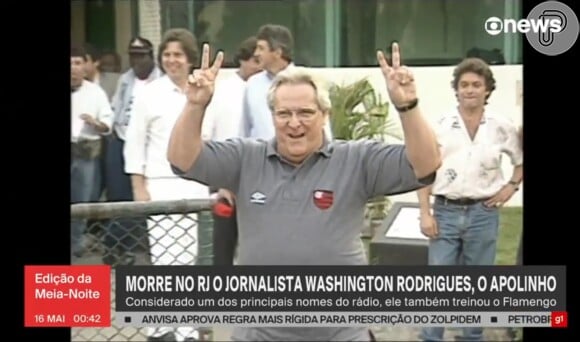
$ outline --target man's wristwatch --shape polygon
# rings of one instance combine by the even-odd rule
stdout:
[[[403,113],[408,111],[414,108],[418,105],[418,98],[416,98],[404,106],[398,107],[395,104],[395,108],[399,113]]]
[[[518,182],[511,180],[507,183],[513,186],[516,192],[517,191],[519,190],[519,182]]]

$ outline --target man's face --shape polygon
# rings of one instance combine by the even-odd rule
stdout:
[[[484,108],[486,96],[490,93],[486,88],[485,78],[484,77],[472,72],[466,72],[461,75],[457,87],[457,98],[461,107],[468,109]]]
[[[182,47],[180,42],[169,42],[166,47],[162,53],[162,59],[161,57],[162,66],[166,73],[172,80],[181,79],[189,74],[190,65],[187,59],[187,57]]]
[[[261,71],[260,63],[258,62],[258,58],[255,56],[245,61],[243,60],[240,61],[240,70],[241,68],[243,74],[247,77],[249,77]]]
[[[101,57],[100,62],[100,70],[103,72],[119,73],[120,71],[120,67],[117,63],[116,57],[112,54],[106,54]]]
[[[254,54],[261,69],[268,69],[275,61],[279,59],[279,54],[276,50],[272,51],[269,43],[265,40],[258,40]]]
[[[151,71],[154,65],[154,61],[151,55],[147,53],[129,53],[129,60],[130,66],[133,70],[137,76],[137,77],[142,79],[147,77]]]
[[[278,152],[286,159],[295,164],[300,164],[309,156],[320,148],[323,141],[323,128],[328,114],[322,112],[317,103],[315,89],[309,84],[283,84],[276,91],[273,117],[276,133]]]
[[[71,57],[71,86],[75,87],[80,86],[84,78],[85,74],[85,60],[81,57]]]

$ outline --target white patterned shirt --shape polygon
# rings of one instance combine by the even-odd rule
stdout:
[[[472,141],[460,113],[456,109],[449,114],[442,117],[434,127],[441,153],[442,164],[438,171],[432,189],[432,195],[440,195],[453,199],[463,198],[480,199],[491,197],[501,189],[506,183],[502,170],[502,155],[506,154],[511,160],[512,165],[517,166],[523,164],[523,154],[518,138],[517,127],[508,118],[487,113],[483,115],[478,129]]]

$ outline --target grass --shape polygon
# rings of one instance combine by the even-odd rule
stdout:
[[[507,207],[501,209],[499,234],[497,246],[496,263],[498,265],[516,265],[517,253],[520,242],[523,229],[523,216],[522,207]]]
[[[497,244],[496,265],[512,265],[516,264],[517,254],[518,249],[522,232],[522,226],[523,220],[522,207],[506,207],[501,209],[500,214],[500,223],[498,240]],[[363,238],[364,245],[368,256],[369,250],[369,245],[371,238]]]
[[[523,230],[523,214],[522,207],[507,207],[501,209],[500,216],[500,224],[496,256],[496,265],[512,265],[516,264],[517,254],[518,248],[520,243]],[[508,331],[512,334],[512,341],[523,341],[523,330],[520,328],[513,328]]]

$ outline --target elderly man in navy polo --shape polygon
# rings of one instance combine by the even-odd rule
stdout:
[[[389,145],[375,141],[329,141],[322,131],[329,116],[330,102],[327,91],[304,69],[298,68],[282,72],[276,76],[268,94],[268,104],[272,113],[276,136],[268,141],[238,138],[220,142],[201,140],[201,129],[205,110],[212,96],[215,80],[224,55],[219,52],[213,65],[209,66],[209,46],[204,46],[201,67],[190,76],[186,104],[173,129],[168,148],[168,158],[176,174],[214,187],[231,189],[237,197],[239,233],[239,265],[363,265],[368,263],[360,237],[366,201],[378,195],[387,195],[412,191],[432,183],[435,172],[440,164],[440,156],[434,133],[421,114],[413,76],[409,69],[400,65],[399,49],[396,43],[393,47],[392,65],[388,65],[381,51],[377,56],[391,100],[398,110],[406,138],[405,145]],[[232,339],[253,341],[264,340],[322,340],[326,341],[339,340],[367,341],[371,339],[368,329],[359,327],[274,328],[253,327],[234,329]]]

